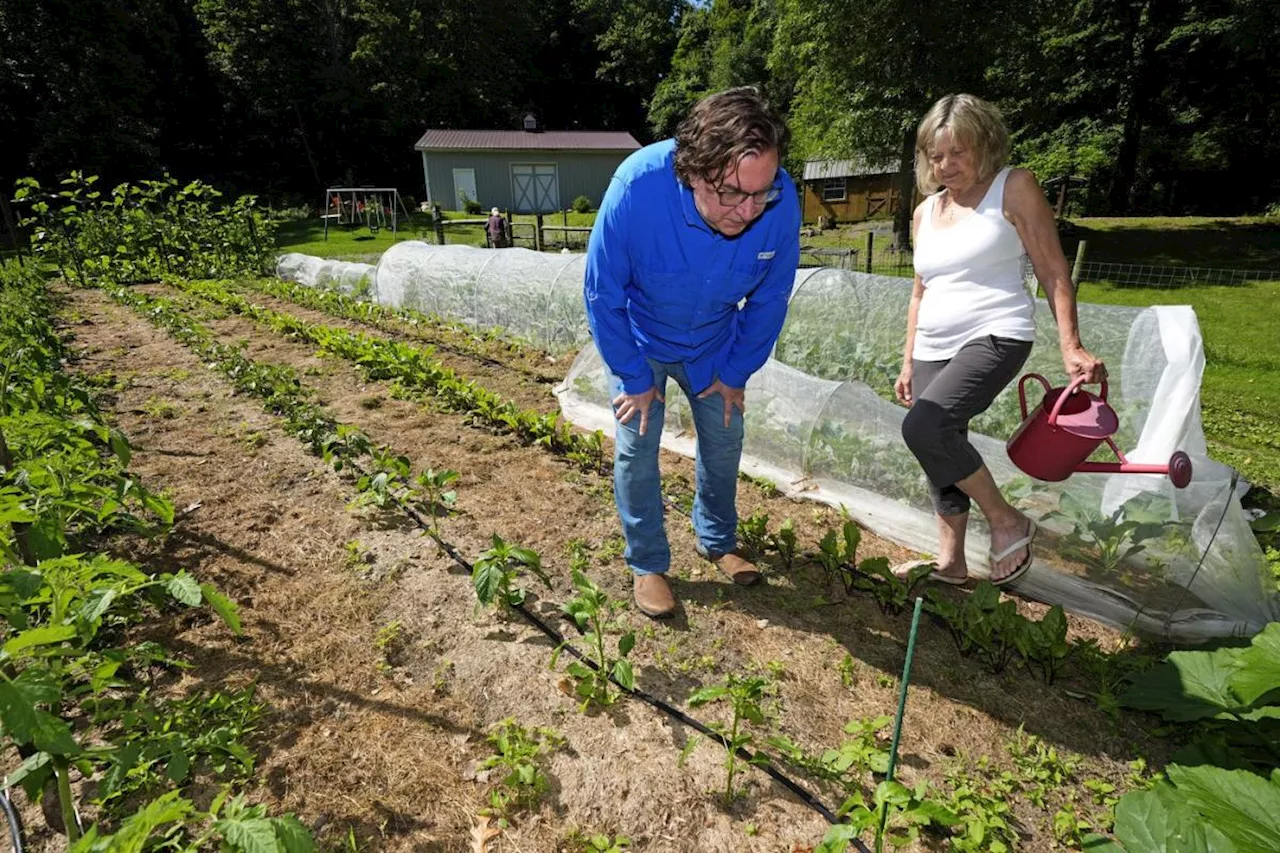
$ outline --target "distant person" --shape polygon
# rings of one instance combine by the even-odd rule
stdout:
[[[971,499],[977,501],[991,529],[990,581],[1005,585],[1022,575],[1031,565],[1036,523],[1006,502],[982,459],[967,438],[968,426],[1019,373],[1035,341],[1034,302],[1024,283],[1024,262],[1028,255],[1056,320],[1064,367],[1069,376],[1096,383],[1106,378],[1106,366],[1081,345],[1075,293],[1049,204],[1031,171],[1008,168],[1009,138],[1001,114],[994,105],[965,93],[941,98],[919,124],[916,143],[916,178],[920,192],[928,197],[915,209],[913,221],[915,282],[908,310],[904,365],[894,387],[898,400],[911,408],[902,425],[903,437],[927,475],[941,543],[934,580],[961,585],[969,577],[964,548]]]
[[[504,248],[510,246],[507,224],[497,207],[493,207],[487,220],[486,231],[490,245],[494,248]]]
[[[736,491],[743,437],[744,389],[749,377],[764,364],[781,330],[798,263],[800,214],[795,185],[779,164],[788,140],[788,128],[754,88],[744,87],[713,94],[697,102],[672,139],[650,145],[630,155],[617,169],[602,201],[588,244],[584,287],[588,322],[597,347],[610,372],[615,418],[615,495],[626,543],[625,557],[633,575],[633,595],[639,611],[656,618],[673,616],[677,604],[666,575],[672,558],[664,524],[659,465],[659,442],[664,420],[664,389],[674,379],[690,402],[697,434],[696,491],[692,515],[698,550],[737,584],[758,583],[760,572],[736,550]]]

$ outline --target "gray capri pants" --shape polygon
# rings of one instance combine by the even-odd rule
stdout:
[[[926,474],[935,511],[942,516],[965,514],[970,510],[970,498],[953,484],[979,471],[984,462],[967,438],[969,421],[989,407],[996,396],[1017,376],[1032,349],[1032,342],[986,335],[966,343],[952,359],[941,361],[913,361],[912,403],[902,425],[903,438]]]

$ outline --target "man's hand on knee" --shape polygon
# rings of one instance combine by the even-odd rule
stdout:
[[[733,407],[745,415],[745,388],[735,388],[725,385],[718,377],[710,386],[698,395],[699,399],[707,398],[713,394],[719,393],[722,397],[724,408],[724,425],[727,429],[731,422]]]
[[[626,424],[638,413],[640,417],[638,434],[642,436],[646,434],[650,407],[654,400],[665,402],[664,397],[657,387],[653,386],[647,391],[640,394],[628,394],[624,392],[616,396],[612,401],[615,411],[615,416],[619,423]]]

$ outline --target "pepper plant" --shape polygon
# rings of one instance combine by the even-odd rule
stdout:
[[[694,692],[688,699],[689,707],[697,707],[716,702],[724,701],[729,703],[731,710],[731,719],[728,726],[718,723],[709,726],[723,738],[726,749],[726,785],[722,797],[725,803],[731,803],[739,793],[733,785],[739,759],[739,750],[745,750],[754,743],[754,737],[746,728],[747,723],[759,726],[766,724],[762,705],[772,682],[768,678],[756,675],[739,676],[730,673],[721,684],[704,687]]]
[[[634,675],[632,665],[627,657],[636,644],[635,632],[627,631],[620,636],[616,645],[616,656],[608,651],[607,632],[613,618],[626,607],[625,602],[613,600],[588,578],[581,569],[575,568],[572,573],[573,584],[577,594],[563,606],[563,611],[573,619],[592,655],[592,666],[576,660],[568,665],[567,671],[577,682],[576,695],[583,700],[580,710],[585,710],[592,701],[603,707],[612,704],[619,696],[609,687],[611,679],[628,692],[634,688]],[[551,663],[553,667],[564,644],[556,650]]]
[[[535,551],[508,543],[495,533],[492,537],[492,547],[481,554],[473,566],[472,579],[479,606],[497,605],[501,608],[514,608],[523,604],[527,595],[526,590],[516,585],[522,570],[527,571],[541,581],[549,589],[551,585],[550,578],[542,568],[540,556]]]

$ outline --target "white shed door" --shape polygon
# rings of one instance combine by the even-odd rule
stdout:
[[[560,209],[558,191],[557,167],[553,164],[511,164],[512,174],[514,206],[515,211],[526,213],[555,211]]]
[[[454,198],[456,205],[455,210],[465,210],[464,197],[473,201],[479,201],[476,187],[475,170],[470,168],[464,169],[456,168],[452,170],[454,187]]]

